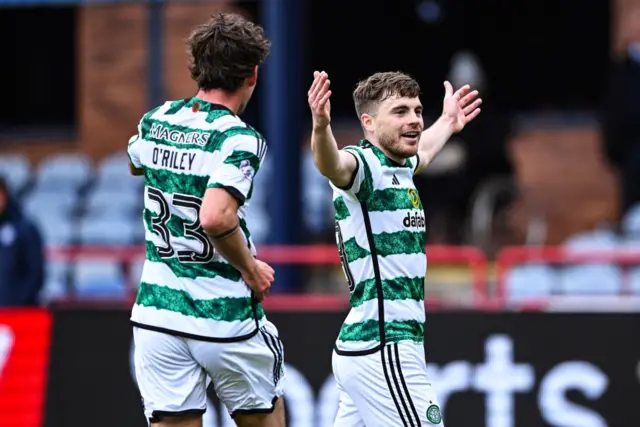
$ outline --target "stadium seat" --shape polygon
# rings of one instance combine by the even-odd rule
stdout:
[[[141,189],[144,183],[144,178],[131,175],[128,167],[129,159],[125,151],[111,155],[103,159],[98,165],[97,170],[96,181],[94,187],[94,191],[107,191],[140,192],[139,197],[142,197]]]
[[[75,210],[78,198],[76,194],[72,192],[43,191],[37,190],[29,193],[23,202],[23,207],[25,211],[31,218],[36,219],[43,217],[56,216],[56,217],[63,216],[67,217],[72,216]]]
[[[640,267],[635,267],[630,269],[629,269],[627,278],[628,280],[629,289],[633,295],[640,295]]]
[[[142,227],[141,221],[110,217],[98,218],[86,217],[79,222],[78,239],[81,244],[110,245],[126,245],[135,243]]]
[[[129,281],[131,285],[137,288],[140,282],[144,265],[144,259],[140,259],[135,261],[130,264],[129,277]]]
[[[75,264],[74,275],[74,280],[76,295],[80,298],[90,298],[111,297],[118,298],[126,296],[126,285],[121,266],[119,263],[104,260],[102,261],[80,261]]]
[[[30,178],[30,163],[27,157],[20,155],[7,155],[0,157],[0,176],[4,177],[10,189],[14,194],[18,194],[24,189]]]
[[[622,218],[621,225],[622,232],[625,238],[631,240],[640,241],[640,202],[629,209]]]
[[[258,205],[252,203],[246,210],[246,214],[245,219],[254,244],[262,244],[266,242],[269,232],[269,217],[265,207]]]
[[[36,178],[36,189],[42,190],[63,191],[77,191],[92,178],[92,166],[87,156],[80,154],[60,154],[44,159],[39,166]]]
[[[511,302],[524,302],[528,300],[535,300],[549,297],[553,292],[558,280],[557,274],[554,268],[550,266],[529,264],[515,267],[509,270],[506,276],[506,286],[507,300]]]
[[[616,295],[621,292],[623,285],[623,270],[615,263],[597,263],[572,264],[564,267],[559,274],[560,278],[560,289],[563,293],[581,295]],[[605,253],[621,249],[621,241],[611,230],[597,230],[591,232],[579,233],[567,239],[564,246],[569,252],[574,254],[600,252]]]
[[[45,285],[40,294],[40,302],[43,304],[47,304],[56,299],[67,296],[67,276],[69,265],[65,262],[53,261],[47,263],[45,273]]]
[[[143,200],[142,195],[131,192],[121,191],[113,189],[108,189],[104,188],[98,191],[92,191],[88,194],[84,208],[84,218],[90,217],[96,219],[109,217],[120,218],[130,218],[136,215],[141,216]]]
[[[585,264],[585,265],[566,267],[560,272],[560,288],[563,293],[577,295],[617,295],[623,290],[623,274],[622,269],[614,265],[602,264]]]
[[[45,245],[64,245],[73,243],[76,237],[76,230],[74,222],[67,216],[62,216],[54,214],[42,215],[34,219],[41,233]]]

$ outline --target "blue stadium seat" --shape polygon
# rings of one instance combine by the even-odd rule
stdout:
[[[634,267],[629,269],[627,278],[629,287],[632,294],[636,295],[640,295],[640,267]]]
[[[43,160],[38,168],[36,179],[36,189],[56,191],[60,192],[67,191],[74,192],[78,190],[90,180],[92,176],[92,167],[88,157],[81,154],[58,154],[60,155],[51,156]]]
[[[125,245],[135,243],[139,238],[140,231],[143,227],[140,220],[107,217],[101,218],[95,218],[87,217],[79,221],[78,236],[80,243],[85,244],[108,245]]]
[[[141,217],[143,199],[141,194],[104,188],[101,190],[89,192],[86,200],[84,217],[90,217],[96,219],[110,217],[127,219],[136,216]]]
[[[595,263],[567,265],[560,273],[560,289],[563,293],[579,295],[616,295],[620,293],[623,287],[623,270],[616,263]],[[568,239],[564,245],[568,252],[576,254],[584,254],[596,252],[603,253],[616,251],[622,248],[621,241],[611,230],[597,230],[590,232],[580,233]]]
[[[524,302],[528,300],[534,300],[547,298],[551,295],[558,282],[558,277],[555,269],[551,266],[534,264],[529,264],[515,267],[508,271],[506,277],[506,286],[507,300],[511,302]]]
[[[130,264],[129,276],[130,282],[133,286],[138,287],[141,279],[144,265],[144,259],[138,259]]]
[[[65,262],[55,261],[47,262],[45,273],[46,277],[44,287],[40,294],[40,302],[43,304],[47,304],[53,300],[67,296],[67,275],[69,267],[69,264]]]
[[[0,157],[0,176],[4,177],[10,189],[14,193],[19,193],[23,190],[30,179],[30,162],[26,156],[15,154],[17,155],[6,155]]]
[[[74,275],[74,280],[76,295],[80,298],[98,298],[102,297],[115,298],[120,298],[126,296],[125,278],[120,263],[105,261],[80,261],[75,264]]]
[[[622,233],[626,239],[637,241],[640,241],[640,202],[632,207],[627,211],[622,219],[621,224]]]
[[[76,228],[75,224],[70,217],[62,215],[57,215],[53,213],[49,215],[42,215],[35,219],[36,222],[42,235],[43,240],[46,245],[64,245],[73,243],[76,236]]]
[[[125,151],[111,155],[103,159],[99,164],[97,168],[96,181],[94,187],[94,191],[113,191],[132,192],[139,193],[139,197],[142,197],[142,189],[144,182],[144,177],[134,176],[130,174],[128,163],[129,159]]]
[[[623,272],[621,268],[615,265],[603,264],[587,264],[578,266],[565,267],[560,273],[560,288],[563,293],[577,295],[617,295],[623,290]]]
[[[72,216],[76,207],[78,198],[76,194],[72,192],[42,191],[37,190],[31,192],[25,196],[23,203],[23,207],[25,211],[31,218],[38,219],[42,217],[58,216]]]
[[[269,225],[270,221],[266,207],[256,205],[252,202],[245,210],[245,219],[254,244],[261,244],[265,243],[269,233]]]

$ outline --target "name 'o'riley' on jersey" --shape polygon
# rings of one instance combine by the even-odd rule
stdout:
[[[349,146],[342,149],[356,156],[358,166],[353,177],[353,182],[343,189],[333,185],[337,244],[351,294],[350,299],[351,309],[341,328],[335,347],[337,354],[366,354],[376,352],[382,345],[407,340],[422,343],[424,339],[425,308],[424,303],[424,283],[427,265],[425,249],[425,217],[422,205],[413,181],[413,176],[419,163],[418,155],[407,159],[405,164],[401,165],[388,158],[379,148],[364,140],[357,146]]]
[[[254,178],[262,163],[267,149],[265,141],[260,134],[223,106],[209,103],[196,98],[175,101],[170,101],[144,115],[138,127],[138,133],[129,142],[128,152],[133,166],[144,170],[145,182],[143,223],[145,227],[146,255],[141,281],[131,317],[132,323],[139,327],[210,340],[239,340],[252,336],[266,320],[262,306],[252,299],[250,290],[243,281],[239,272],[216,252],[199,223],[199,211],[206,188],[224,188],[240,202],[239,217],[241,230],[253,254],[255,250],[245,219],[245,209],[252,193]]]

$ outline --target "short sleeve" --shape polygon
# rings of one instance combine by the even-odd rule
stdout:
[[[237,199],[240,205],[244,204],[246,200],[250,199],[253,187],[253,181],[263,162],[267,150],[266,141],[256,132],[247,128],[247,132],[226,136],[221,148],[221,155],[217,157],[217,164],[211,165],[211,172],[207,188],[220,188],[224,189]]]
[[[138,169],[142,168],[140,157],[140,152],[141,130],[141,126],[139,123],[138,128],[138,133],[130,138],[128,144],[128,148],[127,150],[129,158],[133,166]]]
[[[413,175],[415,175],[421,172],[420,165],[420,158],[419,154],[417,154],[411,158],[412,165],[413,169]]]
[[[368,164],[365,155],[358,149],[355,147],[349,146],[342,149],[342,151],[348,152],[356,158],[356,168],[352,176],[351,181],[347,186],[341,187],[335,186],[339,189],[361,202],[366,201],[370,198],[373,193],[373,178],[370,166]]]

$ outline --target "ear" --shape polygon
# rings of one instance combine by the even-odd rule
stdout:
[[[369,132],[373,132],[375,127],[375,117],[366,113],[363,113],[360,117],[361,122],[364,129]]]
[[[248,78],[247,82],[250,87],[251,87],[255,86],[257,82],[258,70],[258,66],[256,65],[251,76]]]

